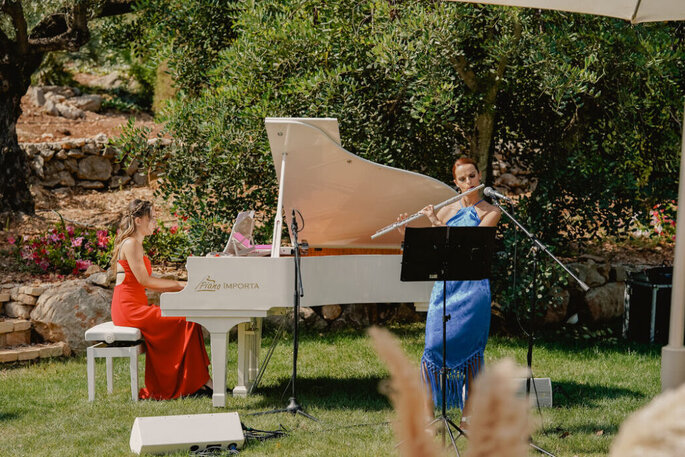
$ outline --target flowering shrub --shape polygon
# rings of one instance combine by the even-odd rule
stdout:
[[[639,217],[635,216],[631,224],[631,232],[634,237],[639,238],[649,238],[658,241],[664,241],[671,242],[675,240],[676,228],[677,203],[674,199],[665,203],[660,203],[653,206],[649,213],[649,222],[641,221]]]
[[[650,224],[653,228],[655,234],[660,237],[665,237],[671,240],[675,240],[677,206],[676,201],[673,200],[664,204],[656,204],[650,212],[651,219]]]
[[[55,272],[65,274],[76,274],[86,270],[91,264],[96,264],[103,268],[107,267],[113,246],[113,234],[105,230],[82,229],[60,224],[55,228],[49,229],[46,235],[33,237],[25,236],[20,239],[8,238],[11,249],[23,265],[29,269],[38,272]]]
[[[158,227],[151,236],[147,237],[144,241],[144,248],[147,255],[153,263],[165,261],[176,262],[185,262],[186,258],[191,254],[191,245],[188,236],[189,227],[184,223],[187,218],[181,218],[182,221],[180,225],[162,226]]]

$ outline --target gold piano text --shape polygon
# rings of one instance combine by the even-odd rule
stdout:
[[[236,282],[230,283],[224,282],[222,283],[212,279],[209,275],[202,280],[201,280],[195,288],[196,292],[214,292],[218,291],[222,289],[240,289],[238,290],[247,289],[258,289],[260,288],[258,283],[240,282]]]

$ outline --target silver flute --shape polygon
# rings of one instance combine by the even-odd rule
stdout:
[[[419,211],[403,220],[394,223],[378,230],[375,234],[370,237],[374,239],[417,219],[423,216]],[[434,205],[434,209],[437,210],[447,205],[457,201],[472,193],[477,191],[484,187],[484,183],[480,185],[457,195],[438,204]]]

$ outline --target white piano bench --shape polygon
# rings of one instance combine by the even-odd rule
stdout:
[[[138,328],[117,326],[110,321],[95,326],[85,331],[85,340],[97,343],[87,348],[87,368],[88,398],[90,402],[95,400],[95,358],[105,358],[106,362],[107,386],[108,394],[113,392],[113,357],[127,357],[130,361],[131,395],[133,401],[138,401],[138,354],[143,353],[142,340],[142,334]]]

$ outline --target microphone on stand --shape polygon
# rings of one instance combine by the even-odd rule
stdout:
[[[513,203],[512,199],[498,192],[492,188],[487,186],[484,190],[484,195],[488,197],[493,198],[500,200],[506,201],[508,203]]]

